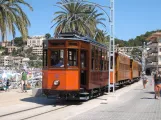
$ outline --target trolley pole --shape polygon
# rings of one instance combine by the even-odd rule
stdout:
[[[113,92],[115,92],[115,47],[114,32],[114,0],[110,0],[110,37],[109,52],[109,74],[108,87],[108,91],[110,94],[110,89],[111,85],[110,83],[110,79],[112,79],[111,83],[112,82],[113,83],[112,88],[113,86]]]

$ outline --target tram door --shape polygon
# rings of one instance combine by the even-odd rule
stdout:
[[[80,84],[81,86],[79,87],[85,87],[87,84],[87,51],[85,50],[81,50],[80,55]]]

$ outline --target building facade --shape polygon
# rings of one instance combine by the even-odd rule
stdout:
[[[35,54],[42,56],[43,54],[43,47],[41,46],[35,46],[32,48],[32,52]]]
[[[147,54],[148,52],[147,56],[146,65],[146,72],[147,74],[151,74],[152,71],[157,70],[161,72],[161,32],[157,32],[153,34],[151,35],[153,36],[151,36],[147,39],[148,41],[147,45],[148,49]]]
[[[45,38],[45,36],[33,36],[27,39],[27,46],[29,47],[42,46],[43,42],[43,41]]]
[[[11,56],[1,56],[0,59],[0,66],[11,66],[12,64],[13,59],[12,58]]]
[[[17,50],[19,48],[15,46],[7,46],[6,48],[8,52],[8,53],[12,53],[13,50]]]
[[[6,40],[7,41],[0,42],[0,46],[4,47],[11,46],[13,44],[11,42]]]
[[[14,67],[18,66],[16,67],[20,66],[23,66],[27,64],[28,64],[28,63],[30,59],[29,58],[19,57],[21,56],[16,57],[8,56],[0,56],[0,66],[2,67],[3,66],[8,67],[12,67],[10,66]]]
[[[33,51],[34,54],[39,55],[41,56],[43,51],[43,40],[45,40],[45,36],[34,36],[27,39],[27,47],[32,47]]]

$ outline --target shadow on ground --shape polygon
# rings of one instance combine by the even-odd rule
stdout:
[[[44,105],[55,105],[53,106],[60,105],[80,105],[84,102],[80,101],[70,101],[60,100],[52,99],[48,99],[45,97],[31,97],[27,98],[21,99],[21,101],[34,103]]]
[[[136,90],[144,90],[142,89],[133,89]]]
[[[148,97],[144,97],[140,99],[154,99],[154,97],[152,98]]]
[[[144,92],[150,94],[156,94],[153,92]]]

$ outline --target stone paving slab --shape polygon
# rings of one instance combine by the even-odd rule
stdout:
[[[142,84],[139,85],[132,89],[118,97],[118,99],[114,102],[109,103],[111,104],[105,104],[99,105],[99,106],[84,113],[78,115],[72,118],[69,118],[69,120],[161,120],[161,100],[158,100],[154,99],[154,91],[153,93],[154,88],[152,84],[151,86],[152,77],[148,77],[149,81],[146,90],[141,89],[143,88]]]

